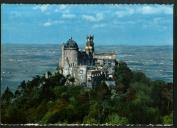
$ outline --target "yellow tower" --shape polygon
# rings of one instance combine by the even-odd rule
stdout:
[[[86,37],[87,41],[86,40],[86,45],[85,50],[87,54],[93,54],[94,52],[94,44],[93,39],[94,41],[94,36],[92,35],[90,35]]]

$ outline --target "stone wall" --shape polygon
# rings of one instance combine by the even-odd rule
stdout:
[[[69,63],[69,66],[73,66],[71,67],[76,66],[78,65],[78,51],[74,49],[65,49],[64,52],[64,65],[67,63]]]

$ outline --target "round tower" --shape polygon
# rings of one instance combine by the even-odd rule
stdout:
[[[72,36],[66,43],[64,46],[64,65],[69,65],[69,67],[73,67],[78,65],[78,46],[76,42],[72,39]]]

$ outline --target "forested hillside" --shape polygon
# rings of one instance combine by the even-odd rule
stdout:
[[[56,73],[53,75],[48,71],[49,78],[47,80],[44,75],[42,76],[36,76],[30,81],[22,81],[14,93],[7,87],[5,91],[1,97],[1,122],[10,124],[29,123],[39,123],[43,124],[54,123],[60,123],[99,124],[131,124],[172,124],[173,116],[173,84],[158,80],[153,81],[146,77],[144,73],[130,70],[126,63],[122,62],[119,62],[115,69],[114,79],[116,80],[116,86],[113,88],[108,88],[103,80],[100,85],[92,89],[75,85],[73,84],[74,80],[73,78],[65,77],[60,73]],[[66,81],[69,81],[70,85],[64,86]]]

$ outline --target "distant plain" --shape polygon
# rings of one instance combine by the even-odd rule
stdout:
[[[21,81],[26,80],[30,80],[36,75],[43,75],[45,72],[50,71],[52,72],[56,70],[60,56],[61,52],[60,45],[50,44],[12,44],[1,44],[1,91],[3,92],[6,87],[7,86],[14,91],[20,83]],[[163,45],[165,46],[139,46],[117,45],[109,45],[105,46],[104,45],[100,46],[95,46],[95,52],[116,52],[118,61],[125,61],[132,70],[142,71],[150,78],[154,80],[163,80],[167,82],[173,82],[173,46]],[[81,47],[82,50],[85,47]]]

